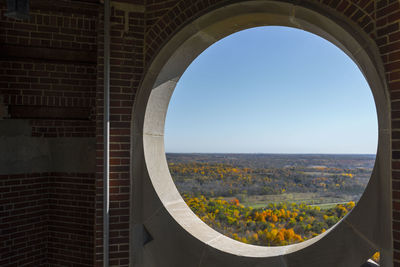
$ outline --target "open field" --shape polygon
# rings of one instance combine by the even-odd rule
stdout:
[[[309,205],[313,207],[318,207],[322,210],[326,210],[331,209],[335,207],[340,204],[344,205],[345,204],[347,203],[345,202],[340,202],[336,203],[329,203],[314,205]]]
[[[266,206],[270,203],[276,203],[288,202],[293,203],[300,204],[304,203],[313,206],[319,206],[321,209],[326,208],[331,208],[338,204],[342,204],[352,200],[352,197],[342,198],[325,197],[321,197],[318,193],[286,193],[288,194],[270,195],[249,195],[251,196],[239,195],[240,201],[244,206],[256,208],[262,208]],[[233,199],[232,197],[227,197],[226,200],[229,201]]]
[[[271,203],[289,202],[293,203],[324,206],[351,201],[357,202],[364,190],[369,180],[375,160],[375,155],[296,155],[274,154],[166,154],[171,174],[181,194],[198,195],[203,195],[210,198],[216,198],[221,197],[229,201],[235,198],[242,204],[248,207],[264,207]]]

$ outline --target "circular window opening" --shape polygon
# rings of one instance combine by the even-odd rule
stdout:
[[[278,246],[298,243],[321,234],[350,212],[361,196],[369,180],[375,162],[378,130],[374,100],[367,82],[354,62],[338,48],[329,42],[313,34],[293,28],[269,26],[249,29],[230,35],[211,46],[192,62],[177,84],[168,109],[165,128],[165,147],[169,169],[176,186],[187,204],[198,217],[212,228],[227,236],[245,243],[264,246]]]

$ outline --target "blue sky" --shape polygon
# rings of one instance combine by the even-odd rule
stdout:
[[[377,122],[375,105],[371,91],[364,77],[353,61],[338,48],[329,42],[313,34],[301,30],[284,27],[269,26],[249,29],[229,36],[212,45],[193,61],[179,81],[172,97],[168,110],[165,129],[165,142],[166,152],[231,153],[364,153],[375,154],[377,147]]]

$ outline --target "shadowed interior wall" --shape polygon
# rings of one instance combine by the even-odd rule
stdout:
[[[0,145],[1,149],[0,164],[0,230],[0,266],[93,266],[94,262],[95,134],[95,107],[97,44],[97,30],[98,4],[70,1],[31,1],[31,3],[30,19],[26,21],[18,21],[5,17],[5,1],[0,1]]]
[[[102,5],[96,0],[66,1],[31,0],[31,12],[29,21],[17,21],[4,16],[6,0],[0,0],[0,122],[22,122],[18,125],[0,127],[0,137],[8,152],[0,151],[0,214],[0,243],[0,266],[13,266],[22,262],[36,266],[44,265],[59,266],[71,265],[102,266],[103,149],[103,92],[103,30]],[[123,0],[112,1],[111,42],[111,94],[110,253],[110,265],[129,266],[129,235],[131,120],[132,106],[146,68],[162,46],[183,26],[211,10],[238,1],[220,0]],[[366,32],[379,48],[384,65],[392,106],[392,144],[394,265],[400,267],[400,5],[398,0],[305,0],[296,2],[301,5],[339,14],[349,20],[352,25]],[[74,161],[70,160],[87,150],[91,151]],[[25,147],[34,152],[27,158]],[[13,151],[11,144],[17,144],[17,151]],[[91,166],[85,170],[83,165]]]
[[[24,264],[28,264],[42,266],[46,264],[47,235],[47,222],[48,218],[47,211],[48,207],[47,194],[47,185],[48,178],[43,174],[39,174],[0,175],[0,220],[1,230],[0,251],[1,255],[0,266],[19,266]]]
[[[26,264],[37,266],[64,266],[72,264],[83,266],[93,266],[93,260],[94,183],[94,175],[78,173],[35,173],[29,174],[0,175],[1,209],[0,223],[2,227],[1,252],[0,266],[20,266]]]
[[[47,241],[47,258],[49,266],[67,266],[72,264],[82,266],[93,266],[94,226],[94,174],[80,173],[51,173],[48,179]]]

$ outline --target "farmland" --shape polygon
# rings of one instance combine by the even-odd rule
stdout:
[[[305,203],[312,205],[358,201],[369,180],[375,160],[375,155],[319,155],[265,154],[166,154],[171,174],[177,187],[181,194],[202,195],[212,198],[219,197],[227,199],[236,198],[246,206],[261,206],[265,204],[285,202]]]
[[[198,217],[216,230],[234,239],[247,243],[259,245],[272,246],[292,244],[311,238],[325,231],[336,223],[348,213],[356,204],[368,183],[375,160],[375,155],[313,155],[271,154],[166,154],[171,175],[178,189],[188,205]]]

